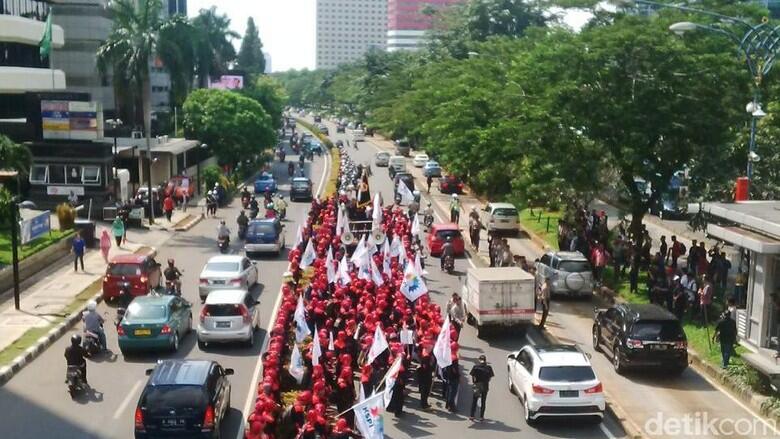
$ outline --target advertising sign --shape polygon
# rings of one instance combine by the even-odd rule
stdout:
[[[53,101],[41,100],[41,107],[43,139],[97,140],[103,138],[103,119],[100,104],[96,102],[68,101]]]
[[[46,139],[68,139],[70,129],[68,101],[41,101],[41,109],[43,136]]]
[[[97,102],[80,102],[70,101],[69,106],[70,138],[81,140],[96,140],[98,137],[98,107]]]
[[[84,196],[85,192],[83,186],[47,186],[47,195],[62,196],[68,196],[72,193],[79,196]]]
[[[32,218],[20,222],[21,227],[21,241],[23,245],[34,240],[50,231],[50,216],[49,212],[44,212]]]
[[[230,90],[237,89],[243,89],[243,82],[244,80],[243,76],[237,75],[222,75],[219,80],[213,81],[215,80],[210,79],[209,84],[209,88],[218,89],[226,89]]]

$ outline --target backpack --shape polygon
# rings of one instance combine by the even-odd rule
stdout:
[[[682,255],[686,254],[687,249],[685,245],[681,242],[678,241],[680,248],[680,252],[678,252]]]

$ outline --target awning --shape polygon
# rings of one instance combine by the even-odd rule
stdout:
[[[712,236],[740,247],[745,248],[763,254],[780,254],[780,241],[767,236],[763,235],[735,226],[726,227],[713,224],[707,224],[707,233]]]

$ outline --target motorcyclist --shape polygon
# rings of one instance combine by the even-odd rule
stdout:
[[[432,225],[433,219],[433,212],[432,205],[430,201],[429,200],[426,204],[426,208],[422,211],[423,216],[423,220],[426,226],[429,226],[428,222],[429,220]]]
[[[213,190],[217,203],[218,204],[222,203],[223,199],[224,199],[223,194],[222,188],[219,183],[220,182],[215,182]]]
[[[440,265],[441,270],[444,271],[445,261],[448,257],[454,257],[454,247],[452,243],[452,237],[448,236],[445,243],[443,245],[441,250]]]
[[[258,211],[259,210],[259,206],[258,202],[254,196],[252,196],[250,201],[249,206],[250,210]]]
[[[277,198],[275,205],[277,212],[279,212],[280,216],[285,216],[287,205],[286,201],[284,200],[284,196],[280,194]]]
[[[264,196],[266,204],[272,201],[272,193],[269,186],[269,188],[267,188],[264,194]]]
[[[220,220],[220,224],[217,228],[217,237],[218,241],[224,239],[229,243],[230,237],[230,233],[231,233],[224,220]]]
[[[274,203],[272,202],[266,205],[265,219],[266,218],[276,218],[277,214],[277,213],[274,207]]]
[[[106,350],[106,337],[102,326],[104,322],[103,318],[97,311],[97,304],[95,300],[90,300],[87,305],[87,311],[82,318],[84,322],[84,329],[87,331],[98,335],[101,350]]]
[[[248,205],[249,201],[251,198],[251,194],[245,186],[242,191],[241,196],[242,203],[244,206]]]
[[[299,163],[301,168],[303,167],[305,160],[305,156],[304,154],[300,154],[299,157]]]
[[[299,170],[299,176],[301,177],[305,177],[305,171],[302,165],[301,168]]]
[[[417,214],[419,212],[420,206],[419,200],[420,200],[418,191],[414,191],[415,196],[412,202],[409,203],[408,210],[408,215],[410,219],[410,220],[414,220],[414,218]]]
[[[288,163],[288,174],[291,178],[294,174],[295,170],[295,165],[292,161]]]
[[[85,384],[87,384],[87,370],[86,353],[84,349],[81,345],[82,341],[82,337],[78,334],[74,334],[71,338],[71,345],[66,348],[64,354],[67,366],[75,366],[80,368],[82,378]]]
[[[173,283],[177,292],[181,291],[181,279],[182,274],[180,270],[175,266],[175,262],[172,258],[167,261],[168,265],[164,272],[164,276],[167,281]]]
[[[239,229],[243,227],[245,228],[248,226],[249,220],[245,213],[246,212],[242,210],[236,220]]]
[[[450,218],[451,222],[457,224],[459,221],[459,217],[461,206],[460,201],[457,194],[452,194],[450,205]]]

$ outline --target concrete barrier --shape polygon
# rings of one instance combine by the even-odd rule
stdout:
[[[68,236],[40,251],[26,258],[19,263],[19,282],[23,282],[47,267],[49,267],[69,253],[71,248],[72,236]],[[13,288],[13,273],[12,266],[9,265],[0,270],[0,294]]]

